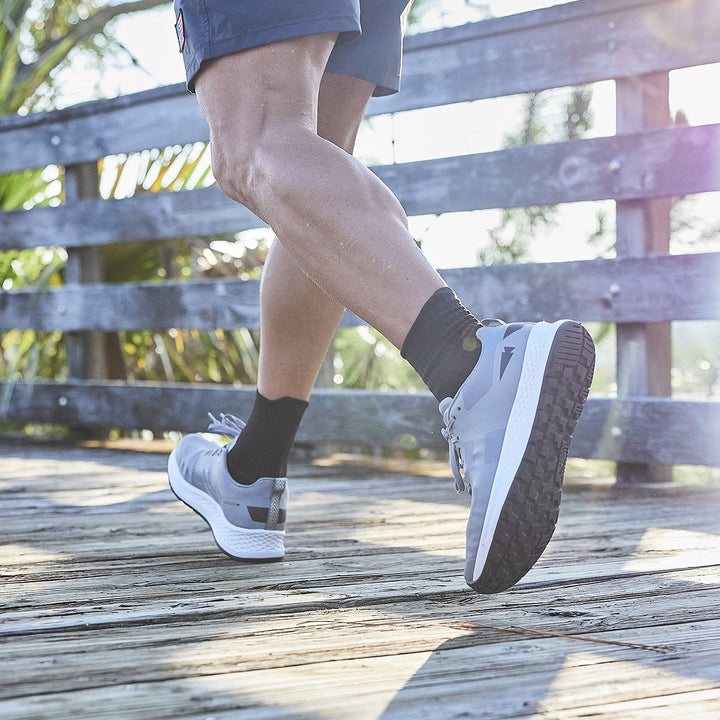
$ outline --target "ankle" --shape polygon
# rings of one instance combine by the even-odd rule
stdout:
[[[242,484],[251,484],[261,477],[284,477],[287,472],[288,457],[299,425],[308,403],[295,398],[285,397],[274,400],[269,400],[257,392],[253,409],[245,427],[227,454],[227,468],[234,480]]]
[[[401,349],[401,355],[411,363],[438,401],[454,396],[479,359],[481,345],[475,334],[482,325],[462,304],[450,287],[443,287],[435,292],[424,305],[406,337]]]

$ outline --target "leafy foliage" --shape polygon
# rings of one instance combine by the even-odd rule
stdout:
[[[337,332],[334,345],[335,353],[335,384],[347,388],[354,388],[388,390],[424,390],[425,387],[420,378],[414,371],[401,357],[399,351],[380,334],[372,328],[361,326],[357,328],[345,328]]]
[[[57,74],[70,60],[74,52],[90,52],[99,62],[117,47],[107,27],[111,20],[125,13],[144,10],[163,4],[167,0],[143,0],[112,4],[90,0],[0,0],[0,116],[52,108],[54,99],[54,81]],[[61,378],[67,374],[62,333],[37,333],[33,331],[9,331],[0,336],[0,376],[14,380],[41,377]],[[3,289],[34,288],[40,291],[45,287],[62,282],[62,271],[67,255],[63,249],[38,248],[0,253],[0,279]],[[63,194],[60,170],[53,166],[43,169],[32,169],[0,176],[0,210],[4,211],[59,204]],[[5,386],[6,394],[10,391],[11,383]]]
[[[12,330],[0,335],[0,377],[8,379],[0,399],[0,416],[8,401],[13,383],[22,380],[31,381],[38,377],[49,377],[62,378],[67,375],[65,353],[61,333]],[[47,287],[61,283],[61,269],[67,257],[63,249],[46,249],[39,250],[17,250],[0,253],[0,274],[3,289],[35,288],[39,291]]]
[[[0,0],[0,115],[6,115],[20,110],[49,109],[52,98],[53,78],[69,59],[72,52],[82,50],[93,53],[99,61],[117,47],[106,28],[110,21],[123,14],[145,10],[164,4],[167,0],[137,0],[112,4],[93,0]]]

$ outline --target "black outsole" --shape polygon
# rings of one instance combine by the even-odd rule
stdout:
[[[482,594],[498,593],[512,587],[534,566],[552,537],[558,519],[565,465],[572,436],[586,400],[593,374],[595,359],[594,344],[588,332],[579,323],[569,323],[559,328],[553,343],[539,398],[538,407],[527,447],[503,507],[482,574],[470,587]]]

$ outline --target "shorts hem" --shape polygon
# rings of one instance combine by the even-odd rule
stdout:
[[[359,25],[357,16],[344,14],[319,20],[315,18],[301,22],[264,28],[241,34],[231,36],[220,40],[214,39],[197,53],[189,54],[186,63],[187,85],[189,92],[194,92],[195,82],[204,62],[231,54],[279,41],[319,34],[337,32],[339,33],[337,45],[343,44],[360,35]]]

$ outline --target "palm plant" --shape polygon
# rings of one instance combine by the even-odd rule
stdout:
[[[99,61],[113,44],[112,35],[106,31],[108,22],[122,14],[144,10],[163,4],[167,0],[140,0],[115,4],[99,3],[94,1],[0,0],[0,116],[52,108],[54,98],[54,79],[56,72],[69,62],[73,52],[91,52]],[[9,331],[0,336],[0,376],[11,381],[4,386],[6,395],[16,379],[39,377],[62,377],[65,372],[64,350],[61,333],[38,333],[31,331]],[[64,250],[57,248],[39,248],[30,250],[0,252],[0,282],[4,290],[23,287],[41,288],[61,282],[62,267],[66,259]],[[0,211],[31,208],[40,205],[53,205],[61,203],[62,189],[59,167],[49,166],[0,176]],[[6,399],[0,398],[0,406]]]
[[[82,50],[93,53],[100,61],[113,46],[112,36],[106,30],[108,23],[120,15],[146,10],[165,4],[168,0],[136,0],[111,4],[94,0],[0,0],[0,115],[7,115],[22,109],[26,112],[52,102],[53,76],[67,61],[73,51]]]

